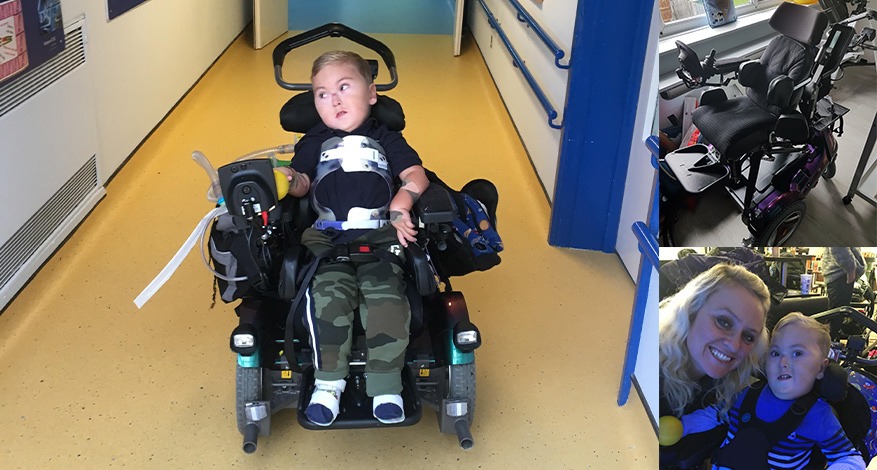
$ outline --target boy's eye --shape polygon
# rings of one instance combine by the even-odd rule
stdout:
[[[770,357],[778,357],[779,355],[778,351],[772,350],[769,353]]]
[[[317,98],[324,99],[327,95],[327,93],[323,92],[319,92],[317,96],[319,97]]]
[[[343,91],[347,90],[349,87],[349,85],[345,83],[340,86],[340,90]]]
[[[803,351],[797,350],[795,351],[793,351],[792,356],[795,357],[799,357],[804,355]]]

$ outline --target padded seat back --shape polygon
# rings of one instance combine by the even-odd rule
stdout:
[[[758,78],[756,82],[746,89],[747,96],[764,109],[775,115],[779,114],[784,110],[776,106],[770,105],[767,97],[768,87],[772,80],[782,75],[788,76],[796,85],[806,80],[814,64],[815,52],[813,48],[786,36],[779,35],[770,42],[759,60],[764,68],[764,75]],[[801,98],[803,91],[803,86],[794,92],[790,101],[790,108],[794,107]]]
[[[769,310],[766,320],[766,326],[770,329],[784,316],[792,312],[800,312],[807,316],[811,316],[817,313],[823,312],[829,310],[829,300],[827,296],[807,296],[803,297],[786,297],[778,304],[772,304]]]
[[[780,34],[770,42],[759,60],[764,68],[764,75],[757,83],[747,90],[747,95],[762,107],[774,114],[778,114],[782,110],[768,104],[767,89],[772,80],[781,75],[786,75],[797,85],[806,80],[813,69],[817,46],[828,23],[827,16],[818,10],[790,2],[784,2],[779,5],[769,21],[770,26]],[[803,88],[798,88],[792,98],[791,107],[795,107],[803,92]]]
[[[282,128],[291,132],[305,133],[320,122],[320,118],[315,106],[313,91],[307,91],[294,96],[281,108],[279,116]],[[372,106],[371,113],[379,122],[386,125],[390,130],[399,131],[403,130],[405,126],[405,118],[401,105],[394,99],[384,95],[378,95],[377,102]]]

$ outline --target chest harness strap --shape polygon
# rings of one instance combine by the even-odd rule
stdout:
[[[768,453],[775,445],[795,431],[818,398],[815,392],[811,392],[797,399],[785,413],[775,421],[767,422],[760,419],[756,416],[756,407],[758,399],[764,388],[765,380],[754,383],[747,392],[739,410],[738,427],[737,432],[733,440],[725,446],[715,451],[712,458],[712,463],[717,466],[735,469],[769,470]]]

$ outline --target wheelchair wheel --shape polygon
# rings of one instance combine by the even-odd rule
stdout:
[[[835,176],[836,172],[836,162],[832,161],[831,160],[822,173],[822,177],[827,180],[829,180]]]
[[[247,423],[245,408],[246,403],[261,400],[261,368],[242,367],[238,364],[236,367],[236,414],[238,431],[243,434]]]
[[[780,246],[787,241],[802,222],[806,213],[806,206],[803,200],[797,200],[787,205],[776,208],[769,213],[764,217],[763,228],[754,235],[754,241],[753,246]]]
[[[448,393],[448,398],[460,400],[466,399],[470,423],[474,417],[474,413],[476,392],[476,387],[475,362],[467,364],[449,366]]]

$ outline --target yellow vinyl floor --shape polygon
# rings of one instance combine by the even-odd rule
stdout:
[[[273,415],[270,437],[261,439],[254,455],[243,454],[235,420],[235,356],[229,349],[229,334],[237,322],[231,306],[220,303],[211,309],[212,277],[193,251],[167,284],[139,311],[132,301],[169,260],[212,205],[205,198],[207,179],[190,154],[198,148],[218,167],[252,150],[291,142],[292,136],[279,128],[277,111],[292,94],[274,84],[270,48],[253,50],[246,35],[240,36],[108,183],[107,196],[0,315],[0,469],[93,468],[445,468],[644,469],[657,467],[657,439],[636,391],[622,408],[616,404],[635,286],[615,254],[554,248],[547,244],[550,207],[476,46],[466,39],[462,57],[453,58],[450,37],[422,35],[375,35],[394,51],[399,67],[400,85],[389,94],[405,106],[408,127],[404,135],[431,169],[456,188],[473,178],[492,179],[500,191],[499,228],[505,244],[502,264],[491,270],[455,279],[454,288],[465,293],[472,320],[479,326],[485,343],[477,352],[477,412],[472,430],[476,445],[469,451],[460,450],[454,436],[439,433],[435,415],[428,409],[415,427],[309,432],[298,425],[291,410]],[[351,47],[343,40],[329,38],[291,53],[286,73],[307,81],[310,63],[322,50]]]

